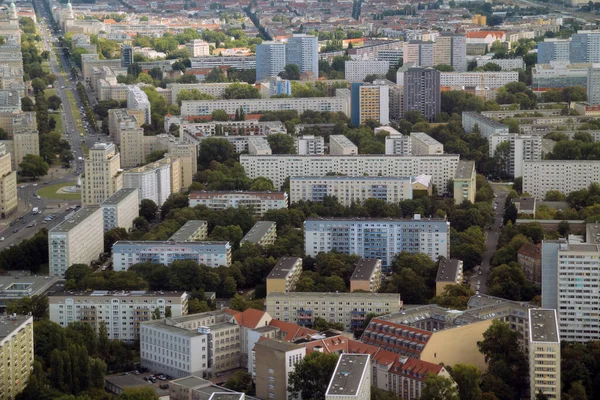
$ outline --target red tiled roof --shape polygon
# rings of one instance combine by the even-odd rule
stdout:
[[[468,32],[466,35],[467,38],[485,38],[489,35],[494,36],[497,38],[501,38],[505,35],[505,31],[477,31],[475,32]]]
[[[305,335],[313,334],[317,333],[317,331],[307,328],[302,327],[299,325],[293,323],[272,319],[268,325],[273,326],[279,328],[285,335],[281,340],[287,341],[291,341],[297,338],[307,336]]]
[[[533,258],[540,259],[542,258],[541,252],[542,248],[542,244],[536,244],[526,243],[520,247],[518,251],[518,254]]]
[[[407,359],[397,360],[394,364],[390,372],[401,375],[405,375],[420,381],[424,381],[429,374],[438,375],[444,366],[413,358],[409,358]]]
[[[260,321],[264,316],[266,312],[251,308],[249,308],[243,312],[235,310],[229,309],[225,309],[225,311],[234,317],[240,326],[243,326],[248,328],[255,329]]]

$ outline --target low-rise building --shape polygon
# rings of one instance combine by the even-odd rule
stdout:
[[[201,220],[189,220],[176,232],[169,238],[169,241],[180,242],[193,242],[206,240],[208,236],[208,225],[207,221]]]
[[[30,271],[10,271],[11,274],[0,276],[0,311],[4,311],[7,305],[13,301],[19,300],[25,297],[42,296],[54,285],[58,282],[58,277],[46,276],[30,275]]]
[[[248,153],[255,155],[268,155],[272,154],[271,148],[266,138],[256,136],[258,137],[248,137]]]
[[[250,400],[254,399],[242,393],[231,390],[224,387],[215,385],[210,381],[193,375],[173,380],[169,382],[169,400]]]
[[[125,188],[120,190],[103,202],[101,203],[100,207],[102,210],[104,225],[104,232],[106,232],[116,228],[122,228],[128,230],[133,227],[133,222],[139,215],[139,206],[138,189],[131,189]]]
[[[209,267],[230,266],[231,262],[231,247],[229,242],[181,242],[167,241],[163,242],[159,241],[118,241],[112,246],[113,269],[116,271],[122,271],[127,270],[133,265],[140,263],[148,262],[162,264],[167,266],[178,260],[191,260],[199,264],[203,264]]]
[[[266,293],[268,294],[272,292],[293,292],[302,272],[302,259],[298,257],[282,257],[273,268],[266,279]]]
[[[258,221],[242,239],[240,242],[241,247],[244,243],[257,244],[261,246],[266,246],[273,245],[277,237],[277,229],[276,222],[270,221]]]
[[[325,400],[336,400],[340,399],[349,400],[371,400],[371,362],[369,354],[342,354],[339,358],[325,394]]]
[[[529,364],[530,391],[532,400],[541,392],[549,399],[561,399],[561,346],[557,314],[555,309],[529,309],[529,316]]]
[[[0,392],[5,399],[13,399],[24,390],[27,385],[33,367],[34,355],[33,324],[33,317],[29,316],[14,315],[0,317]]]
[[[353,292],[357,291],[372,292],[378,292],[382,282],[382,264],[380,259],[360,259],[357,263],[350,280],[350,291]]]
[[[463,277],[463,261],[456,259],[442,259],[439,264],[436,279],[436,296],[442,295],[447,287],[451,285],[458,285],[462,283]]]
[[[296,364],[304,358],[306,354],[306,348],[300,345],[272,339],[264,339],[257,342],[254,347],[255,371],[256,393],[259,398],[264,399],[279,399],[286,400],[295,398],[288,393],[289,374],[293,372]]]
[[[434,139],[430,136],[423,132],[410,132],[411,144],[411,155],[435,155],[444,154],[444,149],[443,144]]]
[[[344,135],[330,135],[329,140],[329,154],[334,155],[349,155],[358,154],[358,150],[357,146]]]
[[[203,205],[214,210],[223,210],[230,207],[234,208],[245,207],[252,208],[257,215],[261,215],[270,210],[276,210],[288,207],[288,196],[286,192],[269,192],[235,191],[198,191],[189,193],[189,206],[194,207],[199,205]]]

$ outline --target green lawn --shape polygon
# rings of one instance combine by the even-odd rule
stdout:
[[[78,107],[73,93],[72,92],[67,90],[66,93],[74,119],[78,129],[85,135],[85,129],[82,120],[81,114]]]
[[[67,186],[74,186],[76,182],[68,182],[66,183],[62,183],[51,185],[45,186],[41,188],[37,191],[37,194],[42,197],[46,198],[62,200],[77,200],[81,198],[81,194],[79,193],[69,194],[71,193],[56,193],[61,188]]]
[[[86,159],[89,154],[89,149],[86,143],[82,143],[81,146],[82,152],[84,156]]]
[[[49,88],[44,90],[45,97],[48,98],[54,95],[56,95],[56,89],[52,88]]]
[[[41,65],[44,72],[48,73],[52,72],[50,70],[49,62],[47,61],[43,61]]]
[[[62,135],[64,132],[63,122],[60,113],[49,113],[49,117],[55,120],[56,122],[56,126],[53,132],[59,133]]]

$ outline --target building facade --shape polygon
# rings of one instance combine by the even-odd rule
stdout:
[[[410,155],[435,155],[444,154],[443,144],[434,139],[430,136],[423,132],[411,132],[410,135],[411,140],[410,143],[411,151]]]
[[[82,178],[82,205],[99,205],[108,198],[118,191],[123,188],[123,175],[120,163],[120,155],[117,151],[116,146],[112,143],[96,143],[89,151],[89,156],[84,162],[84,175]]]
[[[530,393],[532,399],[536,397],[540,391],[549,399],[561,399],[561,365],[560,336],[557,318],[556,310],[544,309],[529,309],[529,330],[528,334]]]
[[[172,180],[172,163],[170,158],[163,158],[163,159],[147,165],[129,170],[124,173],[123,186],[129,189],[138,189],[139,196],[139,200],[147,199],[151,200],[160,207],[167,199],[171,195],[173,187],[172,186],[174,182],[180,183],[180,180]],[[179,167],[174,170],[178,171]]]
[[[538,199],[543,199],[548,191],[556,190],[566,195],[574,191],[586,188],[593,182],[600,182],[600,161],[590,160],[541,160],[539,161],[524,161],[523,166],[523,191]]]
[[[488,138],[492,135],[509,135],[509,127],[495,120],[475,112],[462,112],[462,125],[465,132],[472,133],[476,126],[483,137]]]
[[[293,372],[296,364],[304,358],[306,354],[306,348],[300,345],[272,339],[268,339],[257,342],[254,347],[254,352],[256,363],[256,374],[255,378],[256,386],[256,395],[262,399],[277,399],[286,400],[296,398],[288,392],[289,374]]]
[[[16,212],[18,207],[17,186],[17,177],[16,173],[13,169],[11,161],[11,153],[7,152],[5,144],[0,144],[0,217],[4,219]]]
[[[371,400],[371,362],[369,354],[342,354],[339,358],[325,394],[325,400]]]
[[[544,41],[537,44],[538,56],[536,61],[540,64],[548,64],[552,61],[563,61],[570,62],[570,48],[571,40],[569,39],[545,38]]]
[[[293,64],[298,66],[300,73],[308,72],[312,73],[315,79],[319,78],[318,61],[318,38],[312,35],[302,34],[295,34],[290,38],[289,38],[285,46],[286,65]]]
[[[298,257],[282,257],[273,268],[266,279],[266,293],[268,294],[272,292],[293,292],[302,272],[302,259]]]
[[[104,228],[104,233],[116,228],[122,228],[128,231],[133,227],[133,222],[139,215],[139,205],[140,201],[138,195],[138,189],[124,189],[120,190],[103,202],[100,205],[103,214]]]
[[[367,75],[385,75],[388,71],[390,67],[389,61],[361,60],[357,60],[353,61],[345,61],[345,80],[351,83],[356,83],[363,82]]]
[[[356,264],[356,266],[350,279],[350,292],[359,291],[357,290],[377,293],[382,284],[382,264],[380,259],[360,259]]]
[[[18,394],[24,390],[27,385],[33,367],[34,355],[33,324],[33,317],[29,316],[14,316],[0,316],[0,392],[5,399],[12,399],[16,398]]]
[[[453,67],[456,72],[467,72],[466,45],[466,36],[464,35],[448,33],[441,33],[436,40],[433,46],[434,54],[433,65],[445,64]]]
[[[409,111],[419,111],[424,118],[429,122],[433,122],[441,109],[441,97],[440,88],[441,84],[440,77],[440,72],[432,68],[409,68],[404,74],[403,114]]]
[[[459,163],[453,180],[454,198],[456,203],[459,204],[466,200],[467,200],[474,204],[475,203],[476,189],[476,173],[474,161],[459,161]]]
[[[324,140],[323,136],[307,135],[303,135],[295,139],[295,146],[297,154],[302,155],[322,155],[325,153],[325,149]]]
[[[385,84],[352,83],[352,105],[351,120],[353,125],[361,125],[371,120],[383,125],[389,124],[389,86]]]
[[[260,81],[268,77],[276,76],[283,71],[286,64],[286,47],[284,43],[270,41],[266,41],[256,46],[256,81]]]
[[[242,239],[240,242],[241,247],[244,243],[255,244],[262,246],[274,245],[277,235],[276,222],[270,221],[257,221],[254,225]]]
[[[329,135],[329,155],[353,155],[358,154],[358,150],[357,146],[344,135]]]

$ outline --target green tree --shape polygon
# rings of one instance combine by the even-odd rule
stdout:
[[[456,386],[452,380],[441,375],[429,374],[424,382],[424,386],[422,390],[420,400],[459,400],[460,398]]]
[[[155,162],[163,158],[167,151],[165,150],[155,150],[146,156],[146,162],[147,164]]]
[[[244,83],[236,83],[238,82],[230,84],[225,90],[224,95],[224,99],[256,99],[261,98],[260,91],[253,85],[248,84]]]
[[[30,97],[23,97],[21,100],[22,111],[34,111],[34,104]]]
[[[189,90],[183,90],[179,92],[176,98],[177,104],[181,107],[183,101],[196,100],[214,100],[214,96],[204,93],[197,89],[193,89]]]
[[[51,109],[58,110],[59,110],[62,104],[62,101],[59,96],[53,95],[48,98],[48,102]]]
[[[149,222],[153,221],[156,217],[159,209],[154,201],[149,199],[143,199],[140,203],[140,208],[139,215]]]
[[[481,397],[481,387],[480,389],[481,374],[480,370],[475,366],[467,364],[457,364],[452,367],[451,375],[458,387],[459,398],[462,400],[479,400]]]
[[[101,349],[108,349],[109,347],[110,342],[107,329],[106,322],[101,320],[98,332],[98,347]]]
[[[152,320],[156,320],[161,319],[161,315],[160,310],[157,306],[153,311],[152,314]]]
[[[267,141],[268,141],[272,151],[272,154],[294,154],[296,153],[294,144],[294,140],[291,136],[283,134],[275,134],[267,136]]]
[[[257,177],[257,178],[253,180],[249,190],[254,191],[271,191],[275,190],[274,186],[271,180],[267,178],[263,177]]]
[[[296,364],[294,371],[289,374],[288,379],[288,390],[293,396],[300,394],[303,400],[319,400],[325,398],[325,393],[336,366],[338,358],[337,354],[328,354],[317,352],[312,352]]]
[[[568,394],[573,400],[577,399],[578,400],[587,400],[588,398],[585,388],[582,383],[582,381],[577,381],[573,383],[572,382],[570,389],[568,390]]]
[[[121,394],[118,397],[119,400],[158,400],[159,397],[156,391],[153,387],[144,386],[142,387],[131,387],[125,388]]]
[[[48,173],[49,167],[48,163],[40,156],[32,154],[26,154],[23,158],[22,162],[19,165],[22,175],[34,178],[34,179],[41,176],[44,176]]]
[[[171,306],[167,306],[165,309],[165,318],[169,318],[172,317],[172,313]]]
[[[435,65],[434,68],[435,69],[441,72],[453,72],[456,70],[451,65],[447,64],[437,64],[439,65]]]
[[[289,64],[284,67],[284,71],[280,72],[279,75],[282,79],[293,80],[299,80],[300,78],[300,72],[299,67],[295,64]]]
[[[126,229],[120,227],[116,227],[109,231],[104,234],[104,252],[110,252],[114,243],[118,241],[129,240],[129,235]]]
[[[204,168],[208,168],[213,161],[223,163],[234,156],[235,152],[231,143],[225,139],[213,137],[209,137],[202,141],[201,143],[198,157],[200,165]]]
[[[48,318],[48,298],[44,296],[35,295],[31,297],[24,297],[20,299],[9,302],[6,307],[5,311],[9,314],[15,313],[21,315],[25,315],[30,314],[34,317],[34,321],[38,321],[42,319]]]
[[[251,375],[244,371],[236,371],[225,383],[223,386],[231,390],[238,392],[242,392],[251,395],[254,391],[253,383]]]
[[[218,110],[213,110],[211,115],[213,121],[227,121],[229,120],[229,116],[224,110],[216,109]]]

